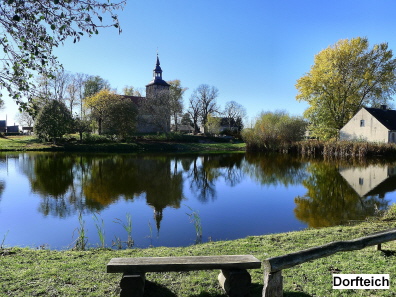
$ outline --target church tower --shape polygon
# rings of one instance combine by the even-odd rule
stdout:
[[[157,52],[157,57],[156,66],[153,71],[153,79],[150,83],[146,85],[146,97],[149,99],[154,97],[160,93],[164,91],[169,93],[169,89],[170,85],[167,82],[162,79],[162,72],[163,72],[160,66],[160,62],[159,59],[158,54]]]

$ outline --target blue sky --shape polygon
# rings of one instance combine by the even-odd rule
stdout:
[[[218,103],[223,107],[227,101],[234,100],[246,107],[250,120],[263,111],[287,110],[291,115],[301,115],[308,105],[296,101],[296,80],[308,72],[313,63],[314,55],[341,39],[359,37],[367,37],[372,45],[386,41],[390,48],[396,51],[396,0],[334,0],[330,1],[310,0],[249,0],[243,1],[227,0],[198,0],[194,1],[178,0],[128,0],[126,8],[118,13],[123,32],[119,36],[115,28],[101,30],[99,35],[90,38],[86,37],[76,44],[69,41],[62,47],[57,49],[56,53],[67,71],[101,76],[120,92],[125,85],[132,85],[137,88],[143,88],[152,78],[152,71],[155,66],[157,47],[165,80],[180,79],[183,86],[189,88],[184,97],[186,103],[192,92],[201,84],[213,85],[219,89]],[[10,124],[17,111],[16,105],[10,99],[6,99],[6,109],[0,112],[0,119],[4,118],[7,113]]]

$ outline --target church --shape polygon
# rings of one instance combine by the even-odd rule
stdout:
[[[159,58],[157,53],[156,65],[153,71],[153,79],[146,86],[146,97],[132,96],[125,95],[122,97],[132,100],[138,107],[139,112],[137,122],[136,132],[141,133],[152,133],[163,132],[167,133],[170,132],[170,113],[169,98],[170,86],[162,77],[162,70],[160,64]]]

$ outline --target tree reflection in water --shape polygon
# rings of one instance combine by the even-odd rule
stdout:
[[[168,207],[178,209],[185,198],[183,191],[185,183],[195,198],[202,203],[208,203],[217,199],[219,181],[223,182],[230,187],[235,187],[248,177],[260,185],[289,187],[290,186],[303,185],[307,191],[305,195],[296,197],[294,201],[296,205],[294,212],[297,218],[312,227],[319,227],[335,225],[353,219],[361,219],[373,215],[376,208],[382,209],[389,205],[387,201],[375,195],[360,197],[343,178],[340,174],[337,165],[321,161],[309,161],[285,155],[270,155],[249,153],[194,155],[90,154],[41,153],[19,154],[19,168],[28,176],[32,191],[40,195],[41,199],[39,211],[46,216],[66,217],[81,212],[97,212],[120,200],[131,201],[138,199],[145,199],[146,203],[151,206],[158,231],[160,230],[164,209]],[[0,180],[0,197],[5,186]]]
[[[339,171],[339,166],[328,162],[319,161],[310,163],[307,170],[311,175],[303,181],[303,185],[307,188],[307,193],[302,197],[295,197],[296,208],[294,212],[298,219],[307,223],[309,227],[324,227],[337,225],[345,223],[349,220],[361,220],[374,215],[377,209],[384,209],[388,206],[389,202],[378,196],[370,196],[360,197],[355,191],[341,175]]]

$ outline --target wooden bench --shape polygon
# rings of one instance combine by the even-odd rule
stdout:
[[[221,271],[218,277],[220,284],[228,296],[236,297],[249,296],[251,277],[246,269],[252,269],[261,268],[261,261],[250,255],[230,255],[226,256],[197,256],[175,257],[150,257],[128,258],[113,258],[107,265],[107,273],[124,273],[120,283],[121,291],[120,296],[143,296],[146,272],[156,272],[205,270],[220,269]]]
[[[264,271],[264,284],[262,297],[283,297],[283,283],[282,270],[313,260],[332,255],[338,252],[359,250],[369,246],[377,245],[377,250],[381,250],[381,243],[396,240],[396,229],[392,229],[386,231],[380,232],[356,239],[347,241],[332,242],[328,244],[277,257],[269,258],[263,261]]]

